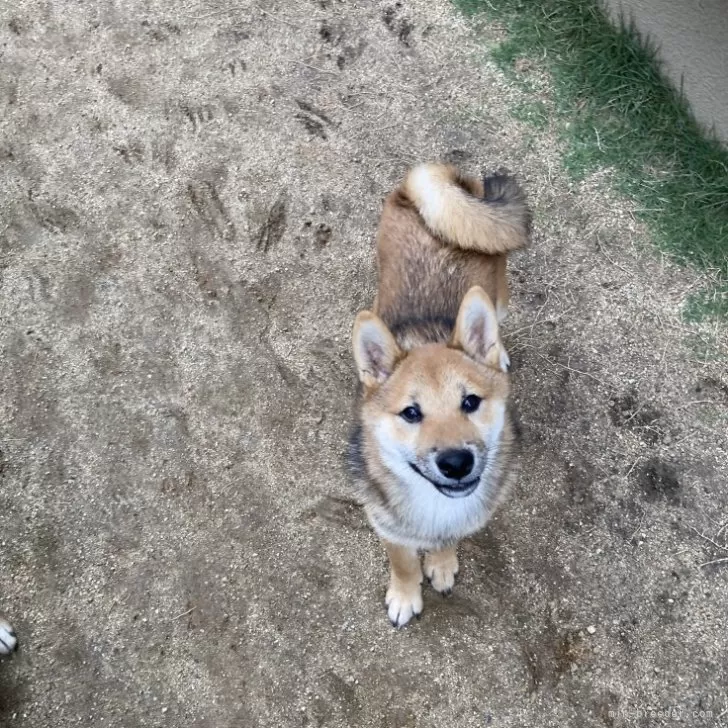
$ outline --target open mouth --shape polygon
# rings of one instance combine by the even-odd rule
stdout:
[[[470,495],[477,487],[480,481],[480,476],[467,481],[462,481],[449,485],[444,485],[434,481],[429,478],[413,463],[409,463],[411,468],[420,476],[432,484],[439,492],[448,497],[453,498],[461,498]]]

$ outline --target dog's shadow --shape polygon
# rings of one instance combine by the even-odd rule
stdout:
[[[20,711],[25,701],[25,686],[20,676],[20,662],[17,656],[0,657],[0,725],[8,724],[15,713]]]

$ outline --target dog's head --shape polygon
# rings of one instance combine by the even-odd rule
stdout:
[[[429,344],[415,348],[408,353],[401,350],[385,324],[372,312],[362,311],[356,319],[353,335],[353,348],[359,376],[364,388],[362,424],[371,455],[403,485],[415,492],[434,487],[445,496],[456,498],[470,496],[484,480],[498,450],[506,419],[506,404],[509,388],[507,370],[508,358],[499,338],[496,312],[486,293],[478,286],[467,293],[461,304],[451,341],[446,344]]]

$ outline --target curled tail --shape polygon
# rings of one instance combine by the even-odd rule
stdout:
[[[526,245],[530,229],[530,213],[522,190],[513,178],[503,174],[488,176],[481,181],[462,174],[452,165],[424,164],[411,169],[401,190],[416,207],[425,223],[432,233],[450,244],[463,249],[475,250],[488,254],[502,254]]]

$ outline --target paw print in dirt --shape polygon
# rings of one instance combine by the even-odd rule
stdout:
[[[392,6],[385,8],[382,14],[382,20],[386,27],[394,34],[403,45],[410,47],[412,39],[411,34],[415,27],[413,23],[407,18],[400,15],[402,4],[401,2],[397,2]]]

